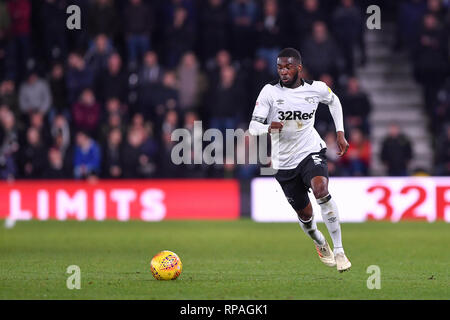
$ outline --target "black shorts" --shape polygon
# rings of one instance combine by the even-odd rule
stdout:
[[[296,212],[297,211],[303,209],[308,205],[309,201],[308,193],[311,186],[311,181],[314,176],[323,176],[328,178],[328,169],[326,155],[325,156],[326,148],[324,148],[319,152],[312,153],[300,162],[298,166],[294,169],[283,170],[279,169],[275,176],[276,179],[281,186],[288,201]]]

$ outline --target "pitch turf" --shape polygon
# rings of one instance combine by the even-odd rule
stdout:
[[[133,222],[74,222],[40,221],[20,222],[12,229],[0,228],[0,299],[450,299],[450,224],[440,223],[403,222],[397,224],[377,222],[358,224],[342,224],[343,238],[347,254],[353,264],[351,271],[340,274],[334,269],[321,264],[311,242],[296,224],[261,224],[246,220],[230,222],[190,221],[166,221],[158,223]],[[149,262],[152,256],[163,249],[172,250],[179,255],[183,263],[183,272],[177,281],[155,281],[150,273]],[[69,290],[66,286],[68,265],[78,265],[81,269],[81,290]],[[366,285],[369,275],[365,272],[369,265],[378,265],[381,270],[381,290],[369,290]],[[326,231],[325,225],[319,224],[321,230]]]

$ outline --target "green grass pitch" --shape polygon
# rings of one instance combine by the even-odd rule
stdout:
[[[0,228],[0,299],[231,299],[450,299],[450,223],[403,222],[399,223],[375,222],[342,225],[344,247],[353,265],[349,272],[340,273],[334,268],[327,267],[319,261],[312,242],[295,223],[256,223],[246,219],[236,221],[169,221],[150,223],[136,221],[122,222],[31,221],[18,223],[13,229]],[[150,274],[149,263],[153,255],[164,249],[176,252],[182,260],[183,271],[179,279],[172,281],[156,281]],[[68,265],[78,265],[81,270],[81,290],[69,290],[66,286]],[[368,290],[366,268],[371,265],[378,265],[381,270],[381,289]],[[319,222],[319,228],[330,241],[325,225]]]

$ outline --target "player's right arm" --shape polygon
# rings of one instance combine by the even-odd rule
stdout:
[[[272,100],[270,96],[270,85],[265,85],[261,91],[256,101],[255,106],[252,117],[249,127],[249,133],[252,135],[260,135],[264,134],[269,133],[274,129],[281,130],[283,124],[279,122],[272,122],[270,125],[265,123],[271,107],[272,105]]]

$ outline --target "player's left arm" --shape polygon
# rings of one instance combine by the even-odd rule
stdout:
[[[335,93],[333,93],[331,89],[323,82],[324,89],[322,93],[321,102],[327,104],[329,108],[331,114],[335,125],[337,136],[337,143],[340,151],[337,154],[342,157],[347,151],[349,147],[349,144],[346,139],[345,136],[343,120],[343,112],[341,103],[339,99]]]

